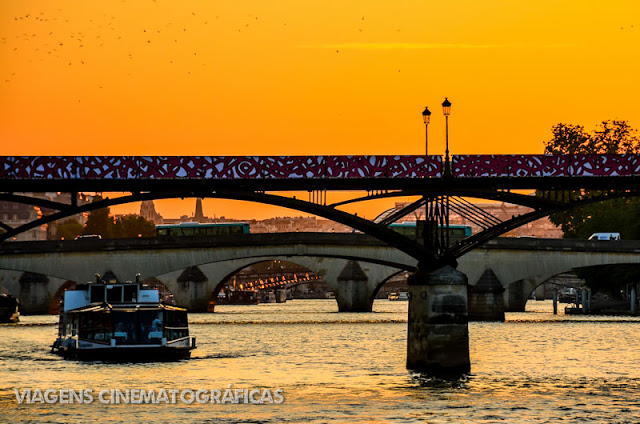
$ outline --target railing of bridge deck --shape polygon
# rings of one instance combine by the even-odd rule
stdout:
[[[0,157],[0,179],[201,179],[266,179],[369,178],[424,178],[441,176],[442,160],[441,156],[399,156],[245,156],[122,156],[114,157],[102,156],[48,157]]]
[[[41,180],[118,179],[122,180],[167,179],[208,179],[231,180],[264,179],[386,179],[439,178],[443,176],[443,161],[441,156],[389,155],[381,156],[140,156],[0,156],[0,180]],[[640,175],[640,155],[456,155],[452,156],[453,178],[502,177],[568,177],[631,176]]]

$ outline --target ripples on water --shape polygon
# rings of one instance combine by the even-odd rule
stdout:
[[[0,325],[0,420],[46,422],[128,422],[132,421],[246,423],[263,422],[518,422],[638,422],[640,415],[640,322],[639,318],[552,316],[550,302],[529,302],[527,313],[508,313],[506,323],[469,323],[472,373],[456,382],[431,379],[405,370],[407,302],[375,301],[373,313],[338,313],[335,300],[296,300],[285,303],[248,306],[219,306],[215,314],[190,314],[191,328],[200,345],[190,360],[173,363],[119,364],[67,361],[48,353],[56,332],[57,316],[26,316],[19,325]],[[105,405],[97,402],[87,405],[17,405],[13,388],[92,389],[95,394],[103,389],[225,389],[230,383],[235,388],[283,388],[286,401],[280,405],[181,404],[171,405]]]

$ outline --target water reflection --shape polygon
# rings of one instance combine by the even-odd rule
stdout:
[[[624,421],[635,422],[640,414],[640,368],[640,319],[620,317],[553,316],[548,302],[530,302],[532,313],[508,314],[506,323],[469,323],[471,373],[460,380],[442,380],[406,370],[406,302],[375,301],[373,314],[339,314],[334,300],[309,301],[282,304],[220,307],[215,314],[190,314],[192,333],[200,343],[191,360],[165,364],[109,364],[66,361],[49,353],[49,347],[56,334],[56,316],[23,317],[21,325],[0,327],[0,409],[19,420],[43,422],[130,421],[269,422],[408,422],[551,421],[580,422],[586,417],[596,422]],[[13,388],[83,388],[98,391],[104,388],[171,389],[225,389],[230,383],[235,388],[283,388],[286,402],[281,405],[59,405],[17,405]]]

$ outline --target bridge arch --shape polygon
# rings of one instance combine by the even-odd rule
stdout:
[[[517,312],[521,312],[525,311],[527,302],[530,300],[532,293],[553,278],[559,275],[581,269],[586,268],[600,267],[614,265],[626,266],[633,265],[638,265],[639,261],[623,262],[605,263],[567,268],[552,275],[547,274],[541,275],[530,276],[510,283],[505,286],[504,298],[506,311]]]
[[[259,263],[277,260],[295,263],[309,270],[323,279],[336,296],[337,303],[341,304],[341,273],[352,259],[305,255],[296,256],[277,254],[272,255],[241,257],[221,261],[205,262],[194,264],[204,277],[193,284],[181,285],[180,277],[186,270],[181,269],[157,275],[158,279],[163,282],[174,295],[177,304],[195,311],[206,311],[208,303],[213,293],[219,291],[223,284],[240,271],[248,267]],[[360,259],[361,267],[368,279],[362,284],[371,295],[380,281],[386,279],[389,275],[398,272],[397,268]]]
[[[218,282],[211,294],[208,311],[213,312],[218,299],[218,295],[223,288],[231,284],[241,290],[246,289],[256,289],[259,291],[274,290],[278,288],[290,289],[296,286],[309,283],[322,278],[313,271],[305,266],[298,264],[295,258],[291,258],[287,260],[276,259],[254,262],[243,268],[233,271]],[[253,277],[250,274],[243,277],[243,272],[248,273],[246,272],[252,271]],[[266,268],[260,269],[262,264],[268,264]],[[236,280],[237,276],[241,279]],[[252,269],[256,267],[260,267],[257,269]],[[285,275],[289,275],[288,279]]]
[[[377,284],[372,295],[372,300],[375,300],[377,296],[381,289],[395,277],[400,275],[402,274],[406,274],[405,277],[408,277],[408,271],[404,270],[397,270],[397,271],[389,275]]]

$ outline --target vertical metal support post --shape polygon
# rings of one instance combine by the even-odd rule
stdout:
[[[557,288],[553,290],[553,314],[556,315],[557,315],[558,294],[558,290]]]
[[[582,303],[581,301],[582,307],[582,313],[585,314],[587,313],[586,305],[587,301],[587,291],[586,289],[582,289],[581,291]]]
[[[449,152],[448,131],[448,115],[445,115],[446,127],[446,140],[445,161],[445,177],[450,177],[451,175],[450,159]]]
[[[446,240],[445,249],[449,248],[450,244],[450,240],[449,221],[449,196],[444,196],[443,198],[446,203],[445,210],[445,225],[443,230],[445,231],[446,236]]]
[[[445,211],[444,207],[443,196],[440,196],[438,202],[439,202],[438,207],[439,212],[438,219],[438,231],[440,240],[438,253],[445,247],[445,238],[443,226]]]

